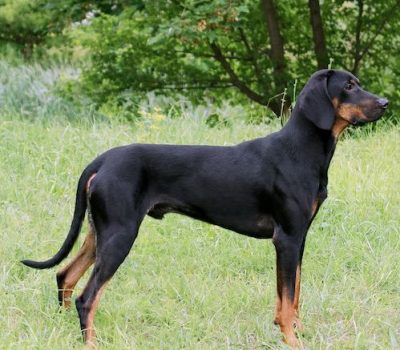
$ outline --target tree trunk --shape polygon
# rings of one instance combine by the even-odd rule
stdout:
[[[310,20],[313,33],[314,47],[315,54],[317,59],[318,69],[323,69],[328,67],[329,61],[326,47],[323,27],[321,17],[319,0],[309,0]]]
[[[355,38],[355,43],[354,62],[352,72],[354,75],[358,75],[359,66],[361,59],[361,40],[362,22],[364,6],[363,0],[358,0],[358,12],[356,29]]]
[[[265,17],[267,26],[267,30],[269,35],[271,46],[271,53],[270,57],[273,65],[273,75],[275,86],[275,92],[279,93],[283,93],[285,89],[287,82],[287,69],[285,60],[284,55],[284,43],[283,38],[281,34],[279,24],[279,20],[276,9],[274,5],[273,0],[261,0],[261,7]]]

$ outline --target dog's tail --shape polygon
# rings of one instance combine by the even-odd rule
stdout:
[[[75,208],[72,221],[69,232],[63,244],[58,252],[51,258],[45,261],[22,260],[21,262],[27,266],[38,269],[45,269],[53,267],[58,264],[68,255],[77,239],[79,235],[87,207],[86,186],[92,175],[98,171],[101,163],[100,159],[97,159],[87,167],[83,172],[79,180],[77,188]]]

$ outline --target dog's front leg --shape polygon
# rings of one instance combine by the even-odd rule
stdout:
[[[300,273],[302,252],[304,248],[304,235],[288,235],[282,228],[278,228],[274,233],[273,240],[276,249],[277,263],[277,301],[275,323],[279,324],[284,337],[285,342],[293,348],[299,348],[300,344],[294,332],[302,327],[299,317],[298,311],[300,288]]]

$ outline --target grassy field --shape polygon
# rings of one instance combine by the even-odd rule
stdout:
[[[116,349],[285,349],[279,330],[272,324],[275,298],[275,251],[270,241],[259,241],[177,215],[169,215],[161,222],[146,218],[133,250],[106,290],[96,316],[99,348]],[[271,132],[265,125],[248,125],[238,122],[233,127],[209,129],[201,118],[165,119],[156,112],[144,122],[130,125],[102,123],[61,123],[25,122],[4,118],[0,123],[0,203],[1,211],[0,232],[0,349],[66,349],[82,347],[76,310],[58,312],[55,277],[56,270],[37,271],[24,267],[18,261],[23,258],[43,259],[54,255],[65,238],[72,214],[76,182],[84,166],[96,155],[112,146],[134,142],[152,142],[208,144],[232,144]],[[400,193],[400,130],[394,129],[360,138],[346,139],[339,144],[330,172],[329,196],[309,233],[304,260],[301,312],[305,330],[301,337],[306,349],[400,349]],[[78,293],[84,286],[85,276],[77,288]]]
[[[241,106],[194,106],[184,100],[162,101],[152,96],[141,106],[143,119],[135,124],[119,123],[120,116],[111,109],[100,116],[87,101],[78,106],[53,92],[56,84],[66,76],[76,76],[76,70],[61,63],[48,66],[15,64],[0,60],[0,209],[0,349],[59,349],[82,348],[76,309],[66,312],[58,310],[55,276],[56,270],[36,271],[25,267],[18,261],[23,258],[46,259],[58,250],[67,233],[72,215],[76,183],[82,169],[96,155],[113,146],[134,142],[148,142],[190,144],[233,144],[271,132],[279,126],[250,125],[243,122],[245,112]],[[285,349],[279,330],[273,323],[275,296],[275,251],[270,241],[259,241],[177,215],[169,215],[161,222],[147,218],[131,253],[106,290],[95,318],[100,349]],[[329,197],[310,230],[305,254],[302,284],[302,318],[306,329],[301,336],[306,349],[400,349],[400,269],[399,264],[400,238],[400,164],[400,129],[381,127],[390,124],[383,119],[378,133],[356,133],[340,143],[330,171]],[[214,113],[233,122],[225,128],[208,128],[204,119]],[[155,106],[161,102],[170,107],[167,114],[172,117],[178,115],[184,117],[172,119]],[[83,289],[87,275],[78,286],[76,296]],[[259,116],[258,109],[245,114]]]

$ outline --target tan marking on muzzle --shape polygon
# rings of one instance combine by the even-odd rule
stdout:
[[[360,106],[355,105],[346,103],[340,103],[336,96],[332,101],[335,111],[335,121],[332,128],[332,133],[333,137],[337,140],[338,138],[349,124],[352,122],[352,117],[356,116],[357,118],[362,119],[367,119]]]
[[[351,122],[353,117],[355,117],[358,119],[363,120],[367,120],[367,118],[363,112],[361,107],[357,105],[347,103],[343,103],[341,104],[340,104],[337,110],[337,115],[343,119],[349,122]]]
[[[352,122],[352,118],[355,117],[358,119],[362,120],[366,120],[368,119],[364,113],[361,105],[357,105],[349,103],[340,103],[338,99],[337,98],[333,98],[332,102],[335,109],[336,116],[345,120],[350,123]]]

